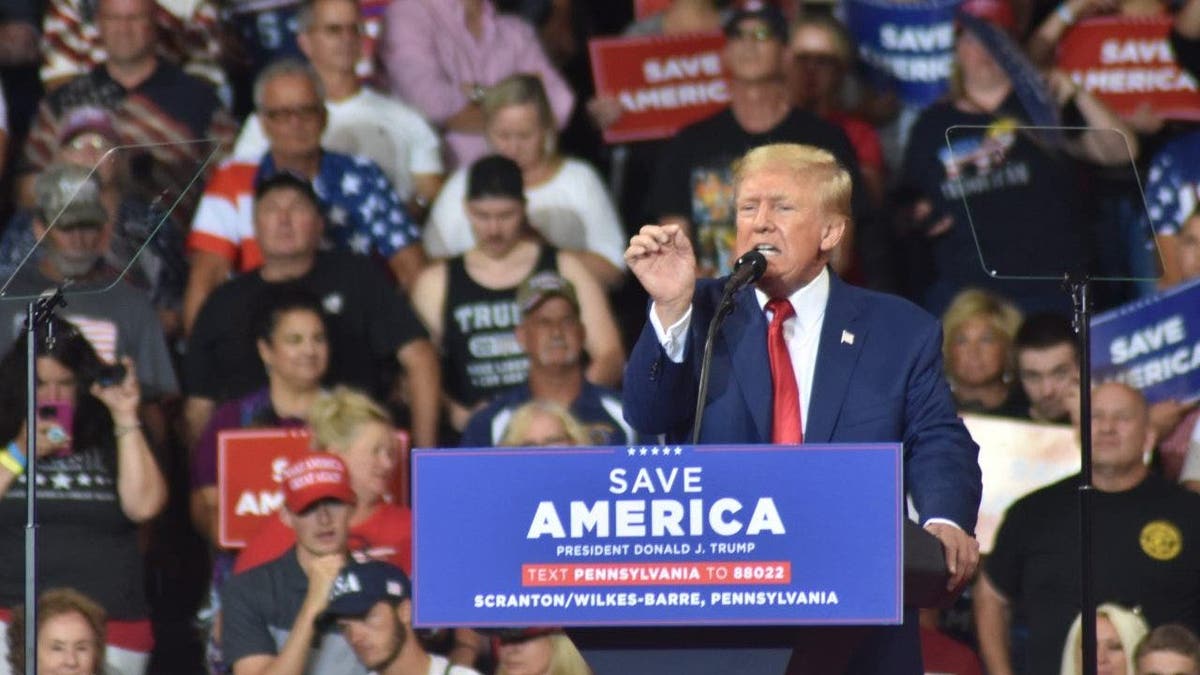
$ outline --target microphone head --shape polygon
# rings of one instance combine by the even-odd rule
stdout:
[[[748,266],[750,267],[750,275],[745,283],[749,284],[754,283],[762,277],[767,268],[767,262],[764,255],[760,252],[756,250],[751,250],[739,257],[735,263],[735,271],[739,271]]]

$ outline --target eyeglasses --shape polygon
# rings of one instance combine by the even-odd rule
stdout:
[[[813,52],[803,52],[795,54],[794,60],[798,66],[818,68],[832,70],[841,67],[841,59],[837,56],[829,53]]]
[[[279,122],[295,120],[309,121],[320,116],[324,109],[321,104],[309,104],[311,105],[283,107],[266,109],[261,112],[264,118],[271,122]]]
[[[749,40],[760,43],[769,41],[775,38],[774,33],[768,26],[760,26],[751,28],[736,28],[729,36],[736,40]]]
[[[92,150],[108,150],[115,145],[107,138],[98,133],[92,132],[84,132],[76,135],[63,145],[64,148],[77,151]]]
[[[358,36],[362,35],[362,27],[359,22],[342,24],[330,23],[321,25],[316,27],[319,31],[329,37]]]

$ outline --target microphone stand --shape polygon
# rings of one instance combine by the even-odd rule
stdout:
[[[727,288],[716,313],[709,324],[703,352],[692,435],[692,445],[699,444],[699,437],[702,424],[710,374],[713,344],[717,331],[733,308],[734,288]]]
[[[26,506],[25,547],[25,605],[24,609],[25,631],[25,658],[26,672],[32,675],[37,674],[37,579],[36,575],[37,543],[36,477],[37,467],[36,429],[37,419],[37,384],[36,365],[38,341],[38,328],[43,325],[49,326],[55,307],[66,306],[61,287],[57,287],[28,303],[25,322],[26,344],[27,391],[26,410]],[[53,340],[53,334],[47,333],[47,341]]]
[[[1082,672],[1089,675],[1097,672],[1096,600],[1094,596],[1094,583],[1092,563],[1093,537],[1093,517],[1095,489],[1093,484],[1092,460],[1090,327],[1090,280],[1085,276],[1070,276],[1066,282],[1070,289],[1073,307],[1073,324],[1077,334],[1080,364],[1080,411],[1081,477],[1079,487],[1080,567],[1082,650]]]
[[[721,301],[715,314],[709,324],[703,352],[692,434],[692,445],[698,445],[709,381],[713,342],[718,329],[733,308],[733,297],[741,288],[751,285],[764,275],[768,263],[762,253],[756,250],[751,250],[738,258],[735,264],[733,273],[725,283]]]

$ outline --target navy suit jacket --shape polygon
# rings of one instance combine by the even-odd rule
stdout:
[[[981,494],[981,474],[977,461],[978,448],[961,422],[942,370],[940,323],[918,307],[898,297],[860,289],[840,281],[831,273],[829,298],[820,335],[804,440],[813,443],[872,442],[903,442],[905,485],[922,519],[947,518],[973,533]],[[767,322],[750,287],[736,293],[734,308],[715,338],[709,387],[700,440],[708,444],[770,443],[772,386],[766,343]],[[699,280],[695,289],[691,322],[683,364],[673,363],[666,355],[649,320],[633,350],[624,374],[625,418],[642,434],[666,434],[670,442],[690,442],[701,358],[708,325],[720,300],[724,280]]]

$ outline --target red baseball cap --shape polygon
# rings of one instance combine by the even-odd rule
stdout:
[[[356,496],[351,487],[346,466],[342,460],[335,455],[326,453],[310,453],[287,468],[283,473],[284,498],[286,508],[293,513],[300,513],[316,502],[323,499],[334,499],[353,505],[356,501]]]

